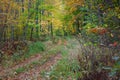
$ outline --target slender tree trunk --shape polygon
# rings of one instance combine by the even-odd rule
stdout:
[[[76,33],[80,33],[80,26],[79,19],[76,19]]]
[[[37,40],[39,37],[39,33],[38,29],[39,27],[39,23],[38,18],[39,20],[39,14],[38,16],[39,12],[39,0],[37,0],[36,3],[36,36]]]
[[[0,29],[0,41],[2,41],[3,40],[4,28],[1,24]]]
[[[32,1],[30,0],[28,2],[28,18],[27,22],[29,23],[30,15],[31,14],[30,11],[32,3]],[[28,28],[28,24],[26,27]]]
[[[20,0],[22,1],[22,14],[24,11],[24,0]]]
[[[42,25],[41,24],[42,20],[42,16],[43,10],[42,12],[43,8],[43,6],[40,10],[40,33],[42,30]],[[40,5],[42,5],[42,0],[40,0]]]
[[[23,29],[23,40],[26,40],[26,26],[24,26]],[[24,23],[23,22],[23,24],[24,24]]]
[[[53,39],[53,26],[51,21],[51,36]]]
[[[11,29],[11,39],[13,42],[14,38],[14,26],[12,24]]]
[[[34,28],[32,27],[31,29],[30,40],[33,40],[33,32]]]
[[[26,26],[24,26],[23,29],[23,40],[26,40]],[[22,4],[22,13],[24,13],[24,0],[21,0]],[[25,24],[25,22],[22,23]]]
[[[5,43],[6,39],[6,27],[4,29],[3,36],[3,40]]]
[[[48,28],[48,32],[49,32],[48,36],[50,36],[50,30],[49,19],[47,22],[48,26],[47,24]]]

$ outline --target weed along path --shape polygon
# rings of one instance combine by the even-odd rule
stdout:
[[[77,49],[79,44],[78,45],[77,41],[74,39],[69,40],[71,39],[67,40],[66,39],[65,43],[61,41],[58,42],[58,44],[53,44],[50,42],[44,44],[47,45],[51,45],[47,47],[47,51],[44,51],[38,54],[36,54],[25,60],[26,61],[21,62],[18,64],[7,69],[5,69],[1,70],[0,75],[0,79],[3,80],[46,80],[42,75],[41,73],[44,71],[44,72],[48,72],[51,71],[51,70],[55,64],[56,66],[58,62],[64,57],[63,53],[65,52],[63,51],[68,51],[68,53],[71,53],[67,55],[72,55],[72,53],[78,53],[76,49]],[[75,42],[73,43],[70,42]]]

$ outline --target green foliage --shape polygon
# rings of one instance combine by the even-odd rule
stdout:
[[[33,27],[35,24],[31,22],[28,22],[28,25],[29,27]]]
[[[64,34],[63,30],[59,29],[55,31],[57,37],[58,36],[64,36]]]
[[[96,25],[91,23],[88,23],[82,28],[86,30],[87,29],[93,28],[97,26]]]
[[[113,76],[119,75],[120,71],[120,61],[118,61],[112,66],[114,67],[107,67],[109,66],[102,67],[106,70],[109,70],[110,71],[109,74],[110,77],[115,77]]]
[[[80,71],[79,73],[80,65],[79,67],[79,62],[76,60],[71,60],[69,53],[69,49],[72,49],[74,47],[68,47],[66,50],[65,47],[62,46],[61,49],[62,59],[60,61],[59,60],[57,64],[51,67],[51,71],[47,72],[43,71],[42,74],[45,79],[56,80],[61,79],[63,80],[66,79],[64,80],[71,79],[73,80],[76,79],[80,76],[82,76],[81,73]],[[70,45],[69,43],[68,46],[72,46],[72,44]],[[71,42],[75,45],[77,45],[73,43],[75,42]]]
[[[98,38],[95,39],[94,37],[97,35],[93,35],[93,37],[91,37],[92,35],[90,34],[89,36],[89,34],[86,36],[83,34],[85,38],[84,37],[82,41],[81,39],[80,41],[81,37],[79,39],[82,51],[81,49],[80,53],[81,51],[80,55],[77,56],[77,60],[78,58],[80,68],[78,72],[82,72],[80,76],[79,75],[79,79],[83,79],[82,80],[95,78],[95,80],[97,80],[97,76],[101,76],[101,78],[101,79],[105,79],[107,80],[109,78],[116,79],[114,78],[118,79],[120,71],[120,65],[119,61],[120,59],[119,55],[120,56],[118,52],[120,51],[118,51],[116,52],[117,49],[113,49],[105,46],[98,46],[99,42],[98,44],[99,41],[98,40],[97,42]],[[100,74],[104,71],[104,73],[103,74],[107,76],[103,77],[102,76],[104,76]],[[97,41],[96,42],[96,43],[93,42]]]
[[[61,59],[63,60],[59,61],[57,65],[53,67],[51,71],[47,73],[44,73],[44,77],[46,76],[50,76],[48,77],[52,80],[64,79],[68,79],[68,77],[73,77],[74,74],[70,71],[70,68],[68,59]],[[74,65],[73,64],[73,66],[74,66]]]
[[[108,57],[111,57],[107,54],[112,53],[105,48],[106,52],[105,52],[98,48],[95,47],[105,41],[101,38],[105,38],[106,42],[109,40],[107,44],[107,46],[112,45],[111,42],[119,41],[120,37],[119,33],[120,25],[119,27],[120,13],[119,0],[51,0],[0,0],[0,6],[1,4],[0,11],[0,42],[3,41],[5,42],[10,41],[14,42],[15,41],[34,40],[37,42],[34,42],[28,45],[28,52],[23,51],[18,48],[19,52],[14,53],[10,58],[13,58],[11,59],[7,58],[6,55],[2,58],[5,59],[8,64],[3,63],[5,64],[4,65],[8,66],[13,64],[15,61],[20,60],[24,59],[41,52],[42,51],[44,51],[46,46],[41,42],[37,40],[45,41],[50,40],[52,37],[54,44],[60,41],[60,45],[61,45],[62,39],[61,42],[59,36],[64,36],[73,34],[77,34],[77,31],[81,32],[82,36],[86,41],[86,42],[79,44],[82,45],[82,49],[81,53],[87,54],[83,56],[79,58],[83,60],[82,61],[80,65],[79,62],[81,61],[75,60],[70,61],[67,57],[67,51],[65,51],[62,47],[64,46],[60,46],[56,48],[48,51],[49,55],[45,55],[46,57],[56,53],[57,51],[61,51],[64,57],[55,67],[48,75],[50,76],[50,79],[63,79],[64,76],[66,79],[70,77],[76,78],[81,77],[83,74],[78,70],[84,69],[81,71],[87,71],[83,68],[86,67],[88,72],[90,71],[92,65],[93,67],[97,70],[103,66],[104,62],[103,63],[98,60],[102,60],[104,56],[101,57],[95,54],[101,54],[102,52],[106,53]],[[118,34],[119,35],[114,35],[111,39],[106,39],[106,34],[101,36],[102,35],[99,35],[87,32],[89,29],[96,28],[96,27],[100,27],[110,29],[108,37],[112,36],[111,32]],[[113,63],[111,68],[105,65],[104,69],[106,70],[110,70],[109,75],[111,76],[115,76],[120,70],[119,71],[120,62],[116,61],[114,65]],[[91,55],[94,55],[96,58],[100,58],[98,59],[94,59],[94,61],[98,62],[97,68],[93,65],[92,64],[92,60]],[[25,70],[24,68],[20,68],[15,71],[18,73],[22,72]],[[73,48],[74,46],[74,42],[70,45],[65,46],[68,48]],[[90,57],[84,61],[85,56]],[[7,52],[12,54],[10,50]],[[42,61],[44,62],[48,59],[46,59]],[[108,63],[109,60],[105,62]],[[0,47],[4,47],[2,46],[0,45]],[[32,64],[36,64],[38,63],[34,63]],[[113,38],[115,36],[114,40]],[[1,59],[1,54],[0,57]]]
[[[33,54],[31,53],[35,54],[33,53],[38,53],[45,50],[45,45],[41,42],[37,41],[39,42],[35,42],[29,45],[28,52],[29,50],[28,54]]]
[[[21,67],[19,68],[14,71],[18,74],[25,71],[25,68],[23,67]]]

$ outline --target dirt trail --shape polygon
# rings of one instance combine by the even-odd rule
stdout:
[[[51,57],[47,62],[40,66],[35,67],[30,70],[26,72],[20,73],[20,74],[15,76],[15,78],[9,78],[9,80],[43,80],[40,76],[40,74],[42,70],[47,71],[49,71],[53,65],[55,65],[57,62],[58,61],[61,59],[61,54],[60,53],[56,54],[56,55]]]
[[[12,66],[7,69],[4,69],[1,65],[0,68],[0,79],[6,77],[7,77],[12,74],[14,74],[14,70],[19,69],[17,68],[23,67],[32,63],[32,62],[39,61],[42,57],[42,55],[41,54],[37,54],[35,55],[34,55],[24,61],[19,63],[19,64],[14,65],[16,66]],[[51,41],[46,42],[43,44],[48,45],[50,45],[46,47],[46,51],[50,50],[51,49],[57,46],[58,45],[53,45]],[[45,52],[44,51],[44,53],[45,53]],[[54,47],[53,47],[53,46],[54,46]]]
[[[30,64],[31,63],[35,61],[37,61],[42,57],[40,56],[42,55],[39,54],[35,55],[26,60],[15,66],[11,68],[3,70],[0,71],[0,76],[4,77],[14,72],[12,71],[15,70],[21,67],[23,67]]]
[[[38,61],[44,57],[40,54],[35,55],[26,60],[15,66],[11,68],[3,70],[0,71],[0,76],[1,76],[0,78],[4,78],[1,80],[44,80],[41,75],[41,72],[44,71],[48,72],[52,69],[50,68],[55,65],[56,63],[57,65],[57,63],[62,57],[61,52],[58,51],[58,52],[50,57],[46,62],[41,65],[36,66],[29,69],[27,69],[29,70],[18,74],[14,74],[15,71],[13,70],[19,69],[17,68],[23,67],[27,65],[32,63],[33,62]],[[79,44],[75,42],[77,41],[74,39],[73,40],[67,41],[67,42],[64,46],[67,50],[66,44],[69,43],[71,44],[68,45],[73,45],[73,44],[75,45],[73,49],[72,50],[70,49],[69,51],[71,56],[73,53],[78,53],[77,49],[78,49],[79,46],[76,46],[78,47],[75,46]],[[50,46],[52,46],[51,42],[50,44],[49,42]],[[51,47],[47,48],[49,49],[53,48]],[[74,43],[70,43],[72,42],[74,42]],[[52,47],[55,48],[55,47],[56,46]],[[12,73],[12,77],[11,75]]]

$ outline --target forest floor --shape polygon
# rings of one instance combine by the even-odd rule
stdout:
[[[42,76],[42,72],[50,72],[53,67],[53,66],[57,65],[58,62],[64,57],[65,53],[66,52],[70,53],[66,55],[71,55],[71,57],[72,59],[74,52],[77,56],[77,52],[78,53],[80,52],[78,51],[80,46],[79,45],[78,41],[75,39],[69,39],[65,41],[59,40],[58,43],[54,44],[53,45],[52,41],[48,41],[44,43],[46,46],[46,50],[37,54],[36,54],[25,60],[24,60],[18,64],[15,65],[8,68],[3,68],[1,65],[0,70],[0,80],[52,80],[50,79],[46,76],[46,78],[43,74]],[[69,80],[71,80],[70,78]]]

